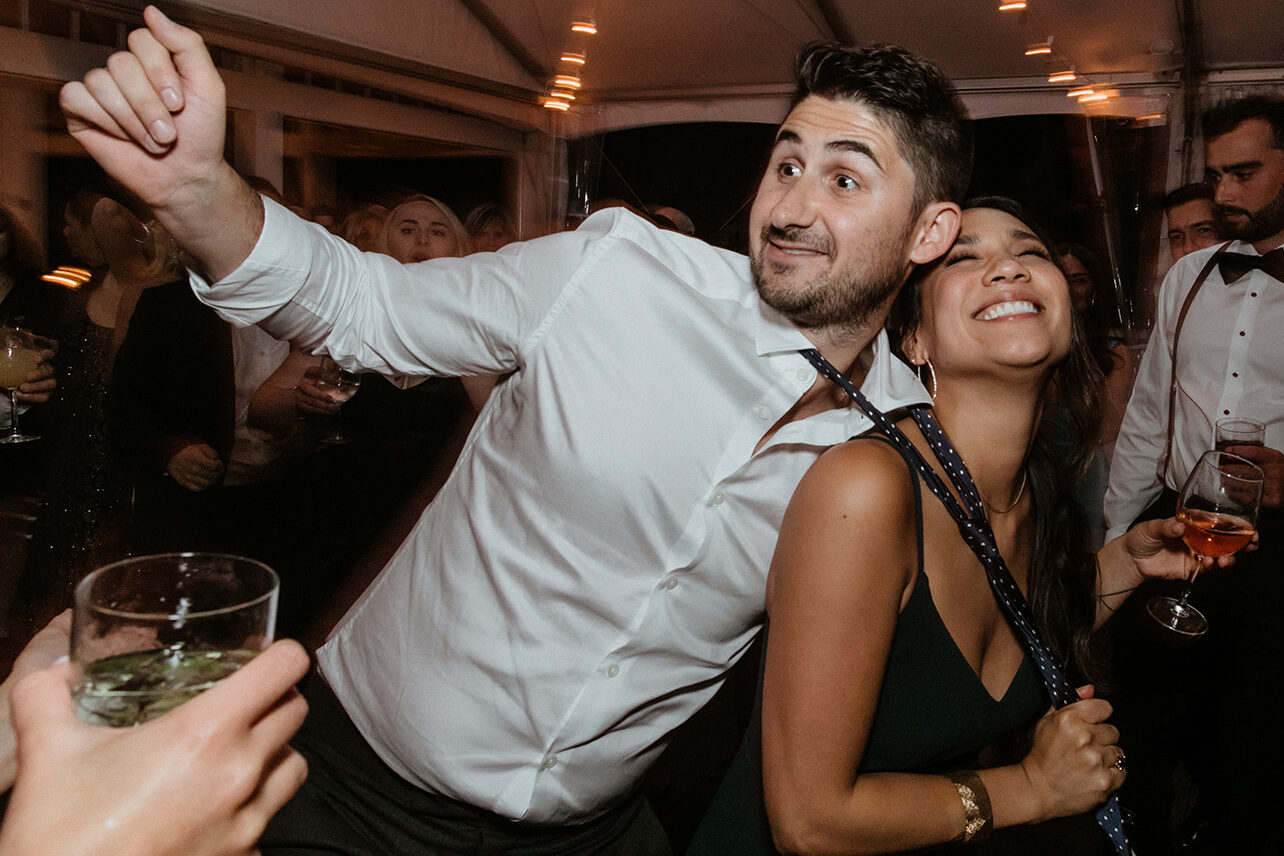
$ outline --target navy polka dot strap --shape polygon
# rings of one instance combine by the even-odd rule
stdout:
[[[955,521],[964,540],[981,561],[996,600],[1039,671],[1053,706],[1059,708],[1079,700],[1077,693],[1039,635],[1028,605],[999,552],[978,491],[963,461],[927,406],[910,407],[910,413],[966,506],[966,511],[909,439],[889,418],[870,403],[854,384],[813,348],[799,351],[823,376],[843,389],[876,426],[913,460],[923,482],[944,505]],[[1096,813],[1097,821],[1120,856],[1130,853],[1116,796],[1112,796]]]

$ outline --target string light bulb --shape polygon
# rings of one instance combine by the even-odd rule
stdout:
[[[1023,0],[1012,0],[1012,2],[1001,2],[999,6],[999,11],[1017,11],[1027,9],[1027,3]]]
[[[566,63],[574,64],[582,66],[586,64],[586,56],[584,53],[566,52],[560,56],[560,61]]]
[[[41,276],[42,281],[60,285],[72,289],[77,289],[91,280],[91,273],[86,269],[70,266],[59,266],[55,270]]]
[[[568,101],[572,101],[576,100],[576,94],[571,90],[558,88],[554,88],[548,93],[549,97],[561,99]]]
[[[1066,97],[1077,98],[1094,94],[1094,89],[1090,86],[1071,90],[1066,92]]]
[[[1072,82],[1077,78],[1074,69],[1065,69],[1051,73],[1048,78],[1048,82],[1051,84]]]
[[[571,25],[571,31],[589,35],[595,35],[598,31],[594,20],[574,20]]]
[[[1029,45],[1025,51],[1025,56],[1044,55],[1052,53],[1052,46],[1050,41],[1041,42]]]
[[[553,83],[554,86],[578,90],[582,85],[581,80],[578,76],[561,74],[555,76]]]
[[[545,97],[541,99],[542,106],[546,108],[563,112],[569,111],[570,104],[566,101],[551,97]]]

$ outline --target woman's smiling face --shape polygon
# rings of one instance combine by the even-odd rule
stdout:
[[[1072,331],[1071,300],[1066,278],[1034,231],[1015,216],[992,208],[965,209],[959,237],[944,258],[923,282],[921,323],[907,352],[916,362],[929,357],[938,373],[983,372],[1000,367],[1016,368],[1042,366],[1049,371],[1069,353]]]

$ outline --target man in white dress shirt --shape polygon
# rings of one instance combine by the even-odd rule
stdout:
[[[1139,698],[1137,718],[1158,742],[1210,748],[1209,757],[1189,759],[1212,817],[1213,852],[1284,852],[1284,839],[1270,812],[1281,790],[1279,772],[1284,755],[1279,718],[1284,647],[1277,623],[1284,597],[1284,515],[1284,346],[1284,104],[1279,98],[1250,97],[1215,106],[1203,116],[1207,181],[1212,185],[1220,224],[1230,243],[1193,252],[1176,261],[1161,287],[1157,318],[1118,437],[1105,504],[1109,538],[1124,531],[1135,519],[1171,514],[1176,493],[1203,451],[1213,448],[1215,421],[1226,416],[1248,417],[1266,425],[1264,446],[1233,446],[1229,450],[1253,460],[1266,474],[1258,553],[1241,555],[1235,568],[1197,582],[1194,599],[1210,619],[1210,636],[1180,654],[1171,674],[1160,666],[1165,654],[1140,647],[1122,655],[1136,664],[1119,682],[1127,690],[1131,676],[1160,693],[1164,684],[1182,688],[1181,697]],[[1174,331],[1194,282],[1210,263],[1204,282],[1186,311],[1176,350],[1177,390],[1169,417]],[[1142,789],[1144,754],[1129,746],[1130,788]],[[1126,743],[1129,702],[1119,698],[1116,708]],[[1184,715],[1192,721],[1158,734],[1155,721],[1180,721]],[[1139,603],[1154,592],[1145,587],[1131,601]]]
[[[401,265],[386,257],[363,254],[250,192],[222,160],[223,88],[199,38],[148,8],[148,30],[131,34],[131,49],[62,91],[70,129],[104,167],[139,193],[204,269],[196,293],[237,323],[253,323],[340,362],[397,376],[511,374],[496,387],[447,483],[383,572],[343,619],[317,657],[324,684],[314,691],[314,718],[297,744],[309,759],[313,779],[263,838],[263,853],[665,853],[669,846],[635,792],[670,731],[704,704],[752,640],[762,619],[766,573],[781,515],[798,478],[822,450],[870,426],[798,353],[812,346],[852,375],[879,407],[892,410],[927,398],[908,368],[890,356],[880,330],[886,311],[912,267],[940,256],[954,239],[972,160],[962,106],[941,71],[902,49],[815,47],[801,57],[797,101],[780,129],[751,214],[751,259],[660,229],[619,208],[593,215],[579,229],[472,257]]]

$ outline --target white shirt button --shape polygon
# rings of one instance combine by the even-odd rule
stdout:
[[[711,497],[711,503],[716,506],[724,503],[726,496],[724,492],[718,489]]]
[[[620,668],[618,664],[612,663],[606,668],[606,673],[609,678],[617,677],[620,671]]]
[[[761,405],[756,407],[754,412],[760,420],[768,420],[771,416],[771,411],[766,405]]]
[[[665,590],[671,591],[677,587],[679,581],[674,577],[669,577],[664,581],[662,585]]]
[[[810,369],[797,369],[796,376],[799,381],[807,381],[811,379],[815,376],[816,372]]]
[[[541,763],[541,770],[549,770],[556,766],[558,762],[557,756],[554,754],[548,754]]]

